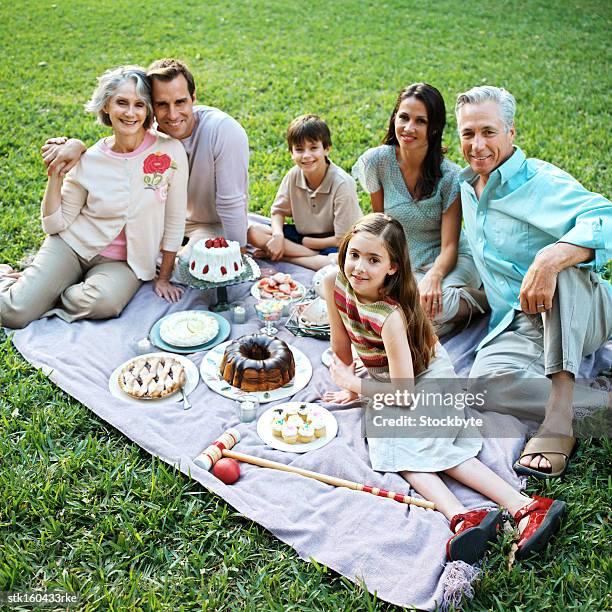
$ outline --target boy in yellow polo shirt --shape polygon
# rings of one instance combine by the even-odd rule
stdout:
[[[249,243],[258,249],[255,255],[275,261],[283,260],[316,270],[334,261],[327,256],[337,252],[341,239],[346,232],[363,214],[360,208],[354,179],[342,169],[329,160],[328,156],[332,145],[330,131],[326,123],[319,116],[308,114],[294,119],[289,126],[287,133],[288,148],[295,165],[285,176],[282,181],[271,209],[271,226],[253,223],[249,228],[247,237]],[[294,225],[285,223],[285,217],[293,217]]]

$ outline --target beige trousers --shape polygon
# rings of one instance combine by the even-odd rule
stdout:
[[[486,392],[488,409],[504,412],[527,418],[542,418],[551,388],[549,376],[563,370],[577,376],[583,357],[596,351],[612,336],[612,292],[596,274],[586,269],[572,267],[560,272],[557,281],[557,287],[551,310],[542,315],[530,315],[517,311],[510,326],[478,352],[470,373],[470,392]],[[589,409],[607,406],[609,400],[606,392],[578,384],[574,391],[574,407]]]
[[[82,258],[56,234],[46,238],[30,266],[26,268],[19,279],[0,278],[0,325],[12,328],[22,328],[38,318],[56,315],[69,323],[82,318],[103,319],[115,317],[119,315],[141,285],[140,281],[125,261],[119,261],[98,255],[89,261]]]

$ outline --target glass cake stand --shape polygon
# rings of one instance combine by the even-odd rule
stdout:
[[[227,287],[249,281],[253,281],[259,278],[261,274],[259,266],[251,256],[247,254],[242,254],[243,270],[240,275],[228,281],[214,282],[209,282],[195,278],[189,273],[189,261],[178,259],[176,266],[178,279],[183,284],[190,287],[204,291],[212,289],[216,290],[216,302],[208,307],[210,311],[217,312],[228,310],[231,304],[228,302]]]

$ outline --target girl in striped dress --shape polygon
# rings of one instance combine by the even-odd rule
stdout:
[[[339,273],[325,278],[325,289],[331,327],[331,344],[334,355],[330,370],[331,378],[342,390],[323,394],[324,402],[347,405],[363,394],[369,396],[401,392],[411,393],[413,397],[426,390],[435,390],[440,379],[452,380],[456,375],[445,349],[438,343],[430,321],[420,303],[418,289],[411,269],[406,239],[401,223],[384,213],[373,213],[362,218],[344,238],[339,250]],[[565,510],[564,502],[534,496],[529,499],[475,458],[483,444],[478,434],[462,435],[463,427],[445,428],[443,434],[431,427],[411,436],[406,428],[386,427],[382,438],[366,425],[369,455],[374,470],[400,473],[419,494],[435,503],[437,509],[449,519],[452,535],[446,546],[447,558],[474,563],[483,555],[490,540],[495,539],[501,520],[501,510],[467,510],[444,483],[437,472],[443,472],[509,510],[518,524],[520,535],[517,557],[521,558],[542,548],[558,527]],[[365,381],[355,375],[351,345],[355,348],[368,371],[369,379]],[[380,414],[415,416],[414,406],[394,406]],[[463,418],[463,412],[452,405],[445,414]],[[421,414],[441,416],[440,407],[427,408]]]

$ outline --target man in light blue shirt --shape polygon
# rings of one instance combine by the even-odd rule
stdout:
[[[515,467],[517,472],[543,478],[563,475],[575,443],[572,433],[574,381],[583,357],[601,347],[612,334],[612,287],[596,275],[612,256],[612,205],[605,197],[588,191],[570,175],[549,163],[527,157],[514,143],[515,100],[509,92],[495,87],[481,86],[459,95],[456,108],[462,152],[469,165],[461,174],[461,194],[465,231],[492,310],[489,331],[479,347],[470,378],[495,377],[492,389],[498,408],[517,409],[533,417],[534,409],[544,418],[539,434],[530,440]],[[608,396],[580,390],[588,402],[606,406]]]

